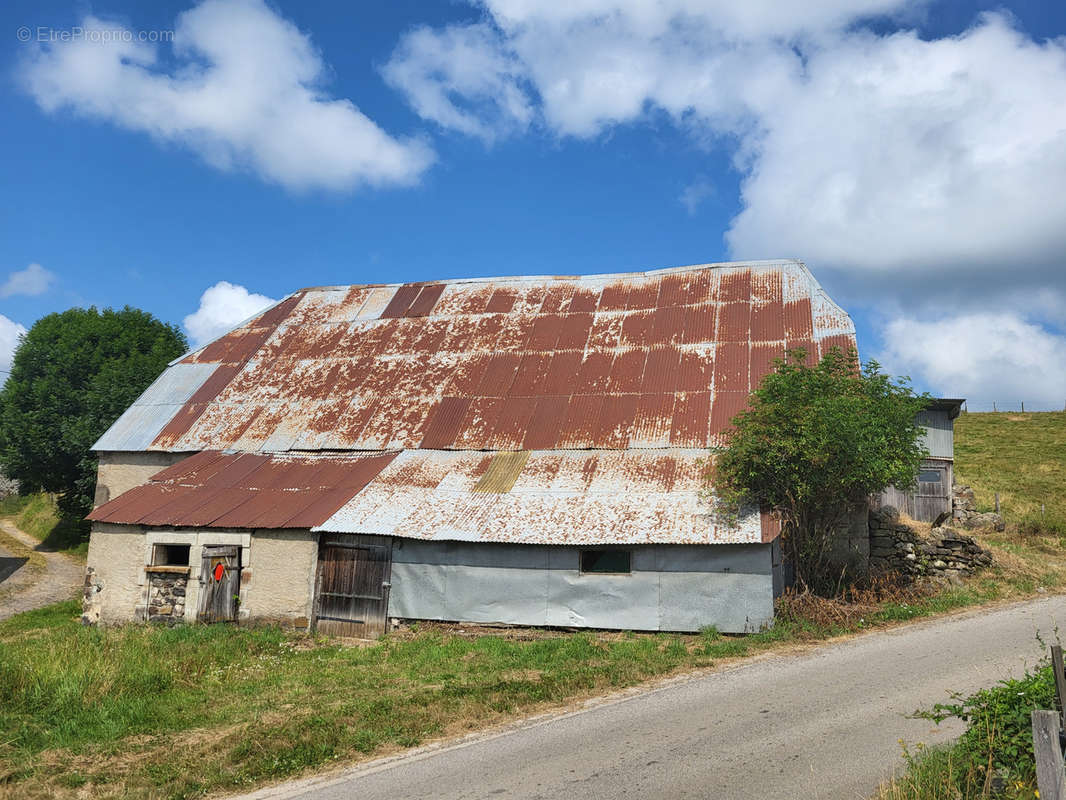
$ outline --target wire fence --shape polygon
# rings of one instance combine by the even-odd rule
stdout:
[[[1022,413],[1056,411],[1066,411],[1066,398],[1060,403],[1054,403],[1046,401],[996,400],[973,400],[967,399],[963,405],[962,411],[980,413],[991,412],[995,413],[1000,412]]]

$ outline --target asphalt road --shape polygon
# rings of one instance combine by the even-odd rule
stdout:
[[[448,799],[564,798],[867,798],[900,761],[899,739],[929,744],[954,738],[962,729],[906,718],[914,709],[947,699],[952,691],[970,691],[1019,673],[1043,654],[1035,632],[1052,641],[1056,626],[1066,627],[1066,597],[1050,597],[1033,602],[919,623],[797,653],[763,658],[729,669],[679,681],[626,698],[607,701],[584,710],[519,725],[509,731],[372,762],[342,774],[290,783],[262,790],[249,797],[318,800],[426,798]]]

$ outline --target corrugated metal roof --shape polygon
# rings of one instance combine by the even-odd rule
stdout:
[[[169,366],[138,399],[122,415],[94,445],[93,449],[99,451],[136,451],[148,449],[160,432],[205,383],[218,368],[218,364],[206,363],[176,363]]]
[[[309,528],[323,523],[357,493],[396,457],[396,453],[368,455],[309,455],[305,456],[220,453],[216,451],[204,451],[158,473],[148,483],[130,490],[94,510],[88,518],[95,521],[111,523],[191,527],[240,528]]]
[[[852,320],[828,298],[800,261],[714,265],[608,276],[508,278],[381,286],[332,287],[299,291],[236,330],[174,364],[97,444],[97,449],[187,451],[233,449],[245,451],[431,449],[519,450],[523,449],[703,447],[717,444],[724,425],[784,349],[804,345],[814,358],[829,345],[855,346]]]
[[[689,449],[619,451],[538,451],[528,454],[509,488],[498,482],[492,492],[479,489],[499,456],[489,453],[412,450],[401,453],[378,476],[315,530],[334,532],[354,532],[419,539],[573,545],[627,544],[737,544],[766,542],[778,534],[770,517],[754,512],[744,514],[735,528],[718,526],[706,501],[700,498],[706,450]]]

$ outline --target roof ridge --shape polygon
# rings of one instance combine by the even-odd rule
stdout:
[[[399,287],[407,285],[443,285],[489,283],[528,281],[592,281],[615,280],[636,277],[650,277],[703,270],[759,268],[766,268],[788,266],[797,266],[810,274],[803,260],[791,258],[777,259],[722,262],[713,262],[626,272],[598,273],[579,275],[522,275],[435,279],[430,280],[384,283],[345,284],[302,287],[299,292],[348,290],[353,287],[368,288],[380,288]]]

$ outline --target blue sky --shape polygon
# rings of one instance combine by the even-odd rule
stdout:
[[[824,0],[783,11],[772,3],[589,1],[549,6],[514,0],[428,4],[272,3],[243,0],[144,4],[106,0],[98,3],[8,3],[1,12],[5,158],[0,160],[0,352],[3,363],[18,331],[43,314],[76,305],[138,306],[203,338],[300,286],[492,275],[618,272],[742,258],[800,257],[857,322],[861,353],[941,394],[1061,408],[1066,400],[1066,287],[1060,254],[1066,251],[1066,10],[1059,4]],[[173,43],[115,42],[102,35],[121,31],[137,36],[175,30]],[[97,35],[48,42],[79,26]]]

